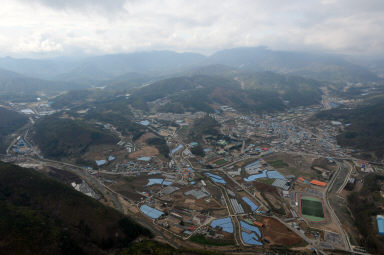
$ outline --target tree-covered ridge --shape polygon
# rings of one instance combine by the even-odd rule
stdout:
[[[6,254],[105,254],[127,246],[139,236],[151,237],[151,233],[130,219],[124,216],[114,209],[105,206],[93,199],[86,196],[63,184],[34,170],[22,168],[17,166],[0,162],[0,241],[1,253]]]
[[[2,107],[0,107],[0,153],[4,153],[7,146],[5,142],[5,138],[13,132],[24,126],[28,122],[28,118],[21,114],[14,111],[9,110]]]
[[[35,132],[33,136],[34,141],[39,147],[43,154],[48,157],[59,158],[74,155],[79,155],[85,152],[91,145],[110,144],[115,144],[119,140],[108,132],[100,127],[98,127],[85,121],[66,118],[60,118],[55,115],[40,119],[35,126]]]
[[[292,107],[312,105],[320,102],[322,93],[320,89],[323,83],[316,80],[310,79],[305,78],[297,76],[287,75],[278,74],[273,72],[258,72],[254,73],[244,73],[239,76],[243,81],[246,87],[250,89],[270,91],[270,92],[275,91],[279,92],[281,99],[288,101],[288,106]]]
[[[353,109],[346,109],[340,108],[322,112],[316,115],[319,119],[339,120],[346,124],[350,124],[337,138],[339,145],[355,148],[367,152],[374,152],[377,158],[383,158],[384,154],[384,117],[384,99],[381,95],[380,97],[371,98]],[[369,154],[365,154],[364,156],[370,158]]]
[[[381,185],[384,180],[384,176],[371,173],[364,178],[362,190],[353,192],[348,197],[348,204],[355,220],[355,223],[361,235],[361,245],[366,247],[369,252],[373,254],[380,254],[384,248],[384,238],[377,234],[377,225],[375,220],[371,220],[374,216],[383,214],[383,199],[381,195]]]
[[[219,131],[220,125],[216,120],[208,115],[207,115],[202,118],[198,119],[196,119],[193,123],[193,127],[190,132],[191,137],[198,140],[207,135],[215,136],[219,135]]]
[[[280,111],[290,107],[311,105],[320,102],[321,98],[320,82],[302,78],[279,75],[274,73],[268,72],[269,73],[247,74],[234,74],[219,76],[198,75],[166,79],[132,91],[132,95],[128,99],[133,107],[146,111],[152,110],[149,103],[159,100],[163,101],[155,111],[180,113],[201,111],[208,112],[214,112],[214,105],[228,105],[241,112],[265,112]]]

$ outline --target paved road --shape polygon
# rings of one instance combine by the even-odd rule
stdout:
[[[346,186],[353,171],[353,165],[348,162],[344,162],[349,166],[349,170],[347,176],[345,178],[343,183],[340,187],[336,193],[337,194],[341,193],[345,186]]]
[[[338,162],[337,161],[338,166],[338,170],[333,175],[331,180],[327,186],[323,193],[323,200],[325,201],[325,205],[328,212],[330,212],[332,218],[337,225],[339,229],[339,233],[341,234],[344,246],[345,247],[347,251],[351,251],[351,245],[348,236],[343,228],[341,223],[340,221],[329,202],[328,195],[332,189],[333,186],[337,177],[340,172],[342,167],[344,167],[343,165]]]

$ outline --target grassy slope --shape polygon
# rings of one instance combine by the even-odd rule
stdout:
[[[107,207],[96,201],[51,178],[32,170],[0,162],[0,241],[0,250],[5,254],[102,254],[117,248],[126,246],[140,235],[151,236],[150,232],[122,215],[114,209]]]

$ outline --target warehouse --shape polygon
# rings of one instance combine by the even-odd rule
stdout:
[[[157,219],[164,214],[164,213],[154,208],[150,207],[146,205],[142,205],[140,208],[140,209],[144,214],[153,219]]]
[[[379,235],[384,236],[384,216],[381,215],[377,215],[377,219],[378,231]]]
[[[243,214],[244,212],[244,210],[242,206],[241,206],[236,199],[230,199],[230,201],[232,205],[233,209],[234,207],[235,214]]]

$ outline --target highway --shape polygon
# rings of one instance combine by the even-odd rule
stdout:
[[[341,170],[342,167],[344,167],[341,163],[337,162],[338,166],[338,169],[333,175],[325,190],[323,192],[323,200],[325,203],[327,211],[330,213],[332,218],[336,223],[339,229],[339,233],[341,234],[344,245],[347,251],[352,251],[351,246],[348,235],[347,234],[343,228],[341,223],[335,212],[330,204],[328,197],[329,191],[330,193],[332,189],[336,179]]]

